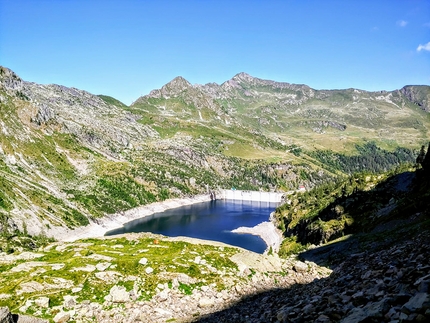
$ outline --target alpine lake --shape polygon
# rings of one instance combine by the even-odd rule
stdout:
[[[269,220],[270,213],[274,211],[278,204],[273,202],[266,202],[231,200],[213,200],[215,201],[203,202],[166,210],[163,212],[157,213],[126,223],[120,228],[109,231],[105,235],[113,235],[127,233],[150,232],[171,237],[183,236],[188,237],[222,242],[230,245],[237,246],[258,253],[263,253],[267,247],[266,243],[259,237],[251,234],[233,233],[231,231],[240,227],[253,227],[261,223]]]

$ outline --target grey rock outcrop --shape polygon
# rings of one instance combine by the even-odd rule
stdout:
[[[8,307],[0,307],[0,323],[14,323],[14,321],[11,313]]]

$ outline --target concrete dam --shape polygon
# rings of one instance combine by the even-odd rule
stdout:
[[[219,190],[216,195],[215,199],[240,200],[245,201],[250,201],[271,202],[278,203],[282,202],[284,195],[285,197],[285,193],[279,192],[270,192],[256,191],[234,190]]]

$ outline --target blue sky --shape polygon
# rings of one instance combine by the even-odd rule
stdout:
[[[178,1],[144,0],[0,0],[0,65],[10,68],[25,80],[45,84],[54,83],[83,89],[95,94],[110,95],[128,104],[180,75],[192,83],[204,84],[210,82],[222,83],[241,71],[260,78],[293,83],[306,84],[316,89],[330,89],[357,88],[367,90],[394,90],[409,84],[430,84],[430,0],[424,0],[260,0],[233,1],[187,0]]]

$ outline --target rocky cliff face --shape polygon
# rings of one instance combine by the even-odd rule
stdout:
[[[3,104],[21,99],[17,111],[21,121],[26,125],[36,127],[47,134],[57,131],[74,135],[85,143],[113,155],[115,148],[142,147],[141,143],[150,138],[156,138],[159,134],[148,126],[138,123],[136,117],[114,105],[108,104],[99,97],[82,90],[56,85],[42,85],[23,81],[11,71],[5,68],[0,69],[0,80],[1,88],[9,98],[5,96],[1,99]]]
[[[422,109],[425,111],[430,112],[430,90],[428,86],[404,86],[400,91],[402,94],[412,102],[416,104]]]

